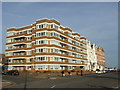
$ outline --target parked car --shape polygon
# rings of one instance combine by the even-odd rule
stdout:
[[[107,73],[105,72],[107,71],[103,70],[96,69],[96,73]]]
[[[120,72],[120,69],[118,69],[117,72]]]
[[[101,71],[96,71],[96,73],[104,73]]]
[[[12,71],[2,72],[3,75],[19,75],[19,74],[18,70],[10,70]]]

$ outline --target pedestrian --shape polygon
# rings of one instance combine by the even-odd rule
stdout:
[[[69,70],[68,72],[69,78],[71,74],[71,73]]]
[[[64,71],[61,72],[63,78],[64,75]]]
[[[81,69],[81,76],[83,76],[83,71]]]
[[[79,71],[78,72],[77,70],[76,75],[78,75]]]

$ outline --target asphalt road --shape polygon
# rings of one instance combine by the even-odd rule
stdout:
[[[116,89],[117,89],[119,85],[118,84],[118,80],[120,80],[120,78],[118,78],[118,73],[116,72],[110,72],[112,73],[100,74],[92,74],[80,76],[80,75],[78,76],[74,75],[76,76],[67,77],[69,76],[63,77],[52,77],[48,79],[47,78],[43,79],[31,77],[27,77],[27,78],[26,80],[25,76],[3,76],[4,81],[5,80],[8,80],[16,83],[5,87],[3,88],[26,88],[24,87],[29,88],[102,88],[107,90],[111,88]]]

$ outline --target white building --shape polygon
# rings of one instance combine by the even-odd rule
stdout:
[[[87,66],[87,70],[91,71],[95,71],[97,68],[97,60],[95,50],[95,44],[91,45],[90,41],[87,40],[87,57],[88,61]]]

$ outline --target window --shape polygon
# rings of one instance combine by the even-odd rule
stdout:
[[[43,53],[43,49],[39,49],[41,53],[42,51]]]
[[[56,65],[51,65],[50,68],[52,70],[61,70],[61,67]]]
[[[13,49],[13,47],[11,46],[7,46],[6,49]]]
[[[70,39],[68,39],[68,42],[72,43],[72,40]]]
[[[48,66],[46,65],[37,65],[36,68],[38,70],[48,70]]]
[[[54,57],[54,61],[59,61],[59,57]]]
[[[45,32],[41,32],[41,36],[45,36]]]
[[[81,64],[84,64],[84,61],[81,61]]]
[[[36,61],[48,61],[44,58],[46,57],[36,57]]]
[[[53,28],[53,24],[52,23],[51,28]]]
[[[57,29],[58,29],[58,26],[54,24],[54,28]]]
[[[43,61],[45,60],[45,57],[41,57],[40,60]]]
[[[27,55],[32,55],[32,51],[27,51]]]
[[[46,32],[38,32],[40,33],[36,33],[35,36],[36,37],[46,36]]]
[[[69,37],[70,35],[72,34],[68,32]]]
[[[7,39],[7,43],[14,42],[15,41],[13,37],[12,39]]]
[[[51,36],[54,36],[52,31]]]
[[[51,53],[55,52],[54,51],[54,49],[51,49]]]
[[[83,44],[80,44],[80,46],[83,46]]]
[[[28,40],[32,40],[32,37],[28,37]]]
[[[16,34],[13,32],[9,32],[8,31],[7,36],[11,36]]]
[[[41,40],[41,44],[44,44],[44,40]]]
[[[35,49],[35,52],[38,53],[47,52],[47,48],[43,48],[39,49]]]
[[[32,47],[32,46],[31,42],[29,45],[28,43],[28,48]]]
[[[36,41],[35,44],[37,45],[41,44],[45,44],[48,43],[44,40],[40,40],[42,41]]]
[[[32,30],[28,30],[28,34],[32,33]]]

